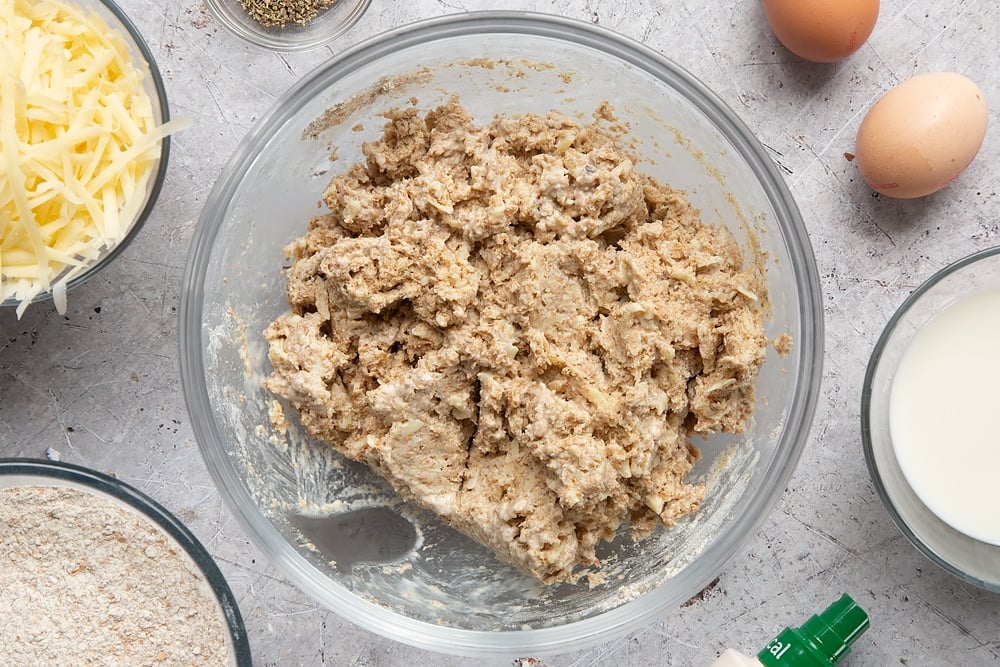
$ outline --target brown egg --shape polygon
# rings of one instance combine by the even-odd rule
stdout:
[[[873,31],[879,12],[879,0],[763,0],[763,7],[772,30],[785,47],[800,57],[815,62],[826,63],[838,61],[853,53],[863,45]]]
[[[988,121],[988,112],[984,94],[976,84],[964,76],[954,73],[932,73],[915,77],[898,84],[873,105],[865,117],[859,129],[856,142],[856,163],[865,181],[877,192],[895,198],[912,198],[924,196],[939,190],[959,176],[971,162],[983,143]]]

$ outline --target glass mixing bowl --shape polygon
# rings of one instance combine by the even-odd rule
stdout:
[[[904,301],[886,325],[872,352],[863,385],[861,401],[862,442],[867,464],[875,487],[892,520],[911,543],[930,560],[959,579],[991,591],[1000,592],[1000,546],[981,541],[958,530],[937,516],[921,499],[908,480],[895,454],[890,426],[890,400],[896,372],[916,335],[942,311],[963,297],[981,291],[1000,288],[1000,246],[980,251],[956,261],[931,276]]]
[[[128,15],[112,0],[65,0],[68,4],[96,14],[112,29],[121,35],[127,45],[134,64],[143,75],[143,87],[151,102],[153,117],[157,127],[170,120],[167,96],[162,77],[151,50]],[[167,172],[170,144],[170,136],[160,139],[160,156],[144,189],[136,191],[133,196],[142,198],[143,203],[132,221],[122,221],[127,230],[119,243],[102,250],[85,271],[77,275],[67,283],[67,292],[86,281],[112,262],[133,240],[151,213],[161,190]],[[45,291],[33,297],[32,303],[52,300],[52,291]],[[11,296],[0,301],[0,306],[17,307],[21,300]]]
[[[799,212],[775,165],[740,120],[705,86],[661,55],[605,29],[573,20],[521,13],[487,11],[425,21],[381,35],[326,62],[283,96],[249,133],[224,170],[205,205],[186,268],[180,326],[183,388],[199,445],[212,476],[243,527],[289,579],[322,604],[360,626],[405,643],[442,652],[485,656],[538,655],[578,649],[624,634],[668,613],[707,585],[760,524],[779,497],[805,443],[819,390],[823,344],[821,296],[813,255]],[[766,257],[771,306],[767,336],[790,335],[795,344],[785,357],[770,351],[758,380],[758,403],[753,423],[742,436],[717,436],[696,442],[704,456],[691,475],[711,485],[701,509],[674,527],[635,543],[625,532],[598,553],[617,564],[605,583],[543,586],[498,561],[487,551],[424,513],[398,501],[385,484],[363,466],[341,460],[328,446],[310,442],[292,425],[288,439],[273,430],[268,419],[269,394],[261,386],[269,371],[263,331],[285,309],[282,247],[304,232],[332,172],[360,159],[360,145],[380,134],[383,110],[412,103],[427,110],[454,95],[481,121],[502,113],[561,111],[589,118],[602,101],[611,100],[618,120],[627,127],[642,169],[684,191],[706,219],[728,225],[749,257]],[[292,518],[301,505],[334,514],[365,507],[389,507],[412,524],[418,546],[400,555],[380,554],[379,531],[354,531],[363,553],[351,568],[335,567],[321,550],[312,550]],[[386,528],[384,539],[396,543],[398,535]]]

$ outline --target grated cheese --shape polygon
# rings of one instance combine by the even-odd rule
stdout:
[[[51,291],[58,312],[65,313],[67,285],[123,239],[140,212],[157,167],[162,139],[189,123],[176,120],[157,126],[150,98],[143,87],[144,71],[135,65],[127,41],[98,15],[54,0],[8,0],[0,4],[0,301],[16,300],[18,318],[38,294]]]

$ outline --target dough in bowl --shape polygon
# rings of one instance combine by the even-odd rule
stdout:
[[[607,128],[605,107],[587,125],[557,112],[498,117],[481,126],[455,100],[425,113],[409,108],[390,111],[382,137],[364,146],[365,161],[334,177],[323,195],[330,212],[312,219],[307,233],[287,246],[289,311],[272,323],[266,333],[273,370],[266,387],[293,407],[307,432],[383,475],[403,497],[433,511],[453,527],[492,549],[500,557],[547,584],[574,578],[582,566],[598,566],[595,547],[628,523],[636,539],[697,509],[706,489],[685,479],[700,455],[689,439],[696,434],[742,431],[753,410],[755,378],[768,346],[763,326],[767,298],[758,272],[748,270],[736,241],[725,227],[706,225],[681,193],[641,173]]]

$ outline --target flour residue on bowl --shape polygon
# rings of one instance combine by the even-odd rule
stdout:
[[[370,107],[380,99],[391,94],[396,94],[414,84],[425,84],[433,80],[433,71],[428,68],[422,68],[405,75],[384,76],[376,83],[362,92],[354,94],[346,100],[329,107],[322,115],[311,122],[305,129],[302,135],[303,139],[312,140],[318,139],[322,133],[346,122],[362,110]]]
[[[554,64],[524,58],[516,59],[482,57],[449,63],[438,69],[423,67],[407,73],[381,77],[376,83],[327,108],[321,115],[308,124],[302,135],[304,140],[317,140],[324,132],[343,124],[358,116],[359,112],[369,111],[386,100],[395,100],[414,87],[431,84],[437,73],[443,70],[459,71],[459,76],[475,76],[475,70],[503,70],[503,83],[495,83],[492,87],[495,92],[509,94],[524,93],[524,86],[510,86],[512,82],[527,79],[530,72],[555,72],[564,84],[569,85],[574,81],[575,73],[571,71],[558,71]],[[416,104],[416,98],[411,98],[412,103]]]

